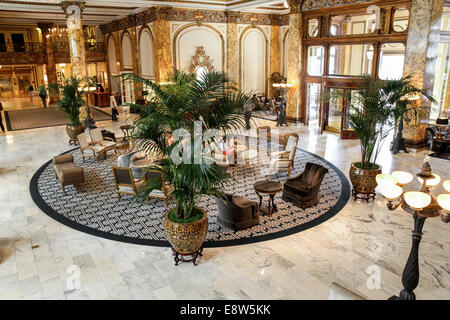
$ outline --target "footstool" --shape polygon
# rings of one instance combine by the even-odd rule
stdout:
[[[58,178],[61,183],[63,192],[65,195],[65,185],[71,185],[78,186],[85,181],[83,168],[77,167],[74,163],[74,158],[72,154],[64,154],[66,155],[55,156],[53,159],[53,163],[56,177]]]

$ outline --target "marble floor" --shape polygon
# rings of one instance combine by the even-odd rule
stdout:
[[[368,299],[385,299],[401,290],[401,273],[410,250],[412,218],[400,209],[390,213],[385,207],[386,203],[380,196],[370,204],[350,201],[340,213],[316,227],[284,238],[248,245],[206,249],[197,267],[187,263],[174,266],[169,248],[146,247],[107,240],[76,231],[58,223],[41,212],[34,204],[28,191],[30,179],[36,170],[53,156],[69,149],[64,126],[0,133],[0,253],[2,260],[0,267],[0,299],[327,299],[332,283],[336,282]],[[438,218],[426,220],[420,252],[421,279],[416,294],[418,299],[450,299],[450,224],[445,224]],[[352,161],[358,160],[360,152],[358,141],[342,140],[335,134],[317,135],[316,129],[292,125],[279,130],[300,132],[299,147],[322,156],[347,174]],[[386,148],[378,160],[385,173],[395,169],[416,172],[423,162],[426,152],[391,155]],[[435,172],[445,178],[450,178],[448,161],[431,158],[431,164]],[[129,117],[124,111],[119,123],[103,122],[98,125],[120,134],[119,125]],[[256,125],[268,124],[273,126],[274,122],[258,119]]]

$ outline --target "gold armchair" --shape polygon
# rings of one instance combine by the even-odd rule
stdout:
[[[278,172],[283,171],[288,171],[288,178],[290,178],[290,172],[294,165],[294,160],[298,141],[298,137],[291,135],[288,139],[286,146],[285,151],[276,152],[272,152],[271,156],[272,156],[270,163],[270,176],[272,177],[274,171]]]
[[[131,168],[113,166],[112,169],[118,197],[118,200],[120,200],[122,194],[130,194],[135,196],[145,185],[145,179],[143,178],[139,179],[135,179],[132,172]]]
[[[148,195],[146,200],[148,204],[150,198],[155,198],[164,199],[166,208],[168,205],[168,200],[170,196],[173,191],[173,187],[166,182],[165,179],[164,173],[161,172],[156,170],[147,170],[144,176],[145,184],[151,179],[160,178],[161,180],[161,188],[159,189],[153,189],[151,193]]]
[[[82,156],[83,162],[85,162],[85,158],[88,157],[95,157],[97,161],[98,162],[99,162],[99,158],[102,154],[105,159],[106,157],[106,148],[102,146],[99,144],[95,144],[95,145],[89,142],[87,138],[86,133],[83,133],[79,135],[78,134],[77,138]]]

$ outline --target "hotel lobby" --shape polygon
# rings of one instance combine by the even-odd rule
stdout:
[[[449,109],[450,2],[439,0],[360,0],[338,1],[295,0],[201,1],[43,1],[25,2],[5,0],[0,9],[0,151],[0,300],[197,300],[300,300],[450,300],[450,238]]]

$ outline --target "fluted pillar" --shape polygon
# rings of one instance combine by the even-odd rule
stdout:
[[[239,16],[239,12],[235,11],[226,11],[227,19],[227,66],[226,71],[231,80],[237,85],[239,85],[240,75],[239,48],[238,29],[237,24]]]
[[[71,65],[72,75],[82,78],[87,76],[86,56],[85,47],[85,43],[82,20],[82,12],[85,7],[85,2],[79,1],[62,1],[61,5],[67,16],[67,25],[69,44]]]
[[[173,67],[172,62],[171,44],[170,33],[170,24],[169,22],[172,9],[171,7],[156,7],[155,12],[157,19],[153,23],[153,31],[156,36],[154,38],[154,56],[155,78],[155,82],[163,82],[168,80],[171,76]]]
[[[416,87],[427,89],[432,92],[433,88],[437,57],[438,55],[439,37],[444,0],[412,0],[405,59],[404,71],[404,75],[413,74],[413,83]],[[425,144],[426,125],[420,124],[420,120],[428,120],[431,108],[431,104],[427,99],[417,102],[425,107],[425,112],[418,121],[406,122],[403,132],[403,136],[406,140],[407,146],[419,149]]]
[[[297,121],[302,118],[302,114],[300,106],[301,102],[301,85],[300,81],[301,77],[301,67],[302,29],[302,15],[301,10],[302,4],[302,0],[287,0],[290,8],[289,19],[289,33],[288,42],[287,65],[287,83],[294,85],[289,89],[287,91],[286,116],[288,120]]]
[[[46,66],[46,70],[47,80],[49,84],[57,83],[56,62],[55,58],[53,41],[50,30],[55,25],[51,23],[39,23],[38,26],[42,33],[42,40],[45,57]],[[58,99],[52,95],[50,98],[50,103],[55,103]]]

